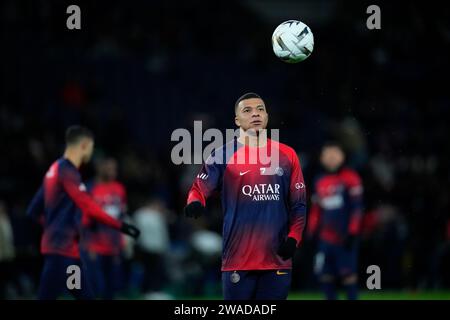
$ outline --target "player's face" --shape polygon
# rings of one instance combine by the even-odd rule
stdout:
[[[264,103],[262,99],[256,98],[249,98],[251,99],[242,100],[237,107],[235,121],[236,125],[246,131],[250,129],[258,131],[267,127],[268,119],[268,114]]]
[[[113,159],[109,159],[102,161],[98,168],[98,172],[102,179],[110,181],[116,179],[117,175],[117,162]]]
[[[339,168],[343,163],[345,159],[345,156],[342,150],[338,147],[327,147],[322,150],[322,151],[320,160],[322,165],[328,170],[333,171]]]
[[[92,139],[86,138],[82,140],[81,145],[82,155],[82,159],[83,163],[88,163],[90,160],[92,156],[94,148],[94,142]]]

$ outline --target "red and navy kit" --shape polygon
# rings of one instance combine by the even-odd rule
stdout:
[[[118,230],[122,223],[106,214],[86,192],[86,188],[76,167],[68,159],[62,158],[52,164],[46,174],[42,185],[34,197],[27,210],[27,214],[43,224],[43,233],[41,241],[41,252],[45,257],[44,265],[41,277],[38,295],[38,299],[56,299],[62,292],[67,290],[67,267],[77,265],[82,269],[81,273],[82,289],[69,290],[76,298],[87,299],[92,299],[94,295],[86,276],[86,269],[80,260],[79,241],[82,215],[91,217]]]
[[[252,147],[241,144],[236,139],[215,150],[208,159],[197,176],[189,193],[187,203],[198,201],[205,205],[206,200],[215,192],[220,192],[222,198],[223,218],[223,240],[222,271],[251,270],[282,270],[291,269],[292,264],[291,259],[284,261],[276,253],[281,243],[288,237],[294,238],[300,244],[306,216],[305,186],[299,160],[294,150],[286,145],[269,139],[264,147]],[[278,159],[277,165],[274,160],[276,155]],[[259,156],[251,158],[255,154]]]
[[[83,216],[83,227],[81,237],[82,258],[87,270],[89,279],[94,293],[97,298],[108,300],[114,299],[116,292],[120,287],[122,275],[121,270],[121,252],[125,244],[123,234],[112,228],[97,222],[88,216]],[[127,200],[125,187],[119,182],[115,181],[109,182],[100,182],[88,184],[88,190],[92,197],[102,208],[107,214],[116,219],[123,220],[125,212]]]
[[[44,230],[41,241],[41,254],[55,254],[75,258],[79,258],[79,243],[82,214],[88,216],[112,227],[118,230],[121,226],[121,222],[106,214],[86,192],[86,186],[82,183],[80,174],[77,168],[67,159],[61,158],[52,164],[45,176],[42,186],[33,199],[28,209],[28,214],[42,221]]]
[[[349,168],[344,168],[335,173],[327,173],[320,176],[316,179],[312,199],[312,203],[308,225],[308,233],[313,233],[319,230],[319,237],[322,241],[337,245],[342,244],[348,235],[357,235],[360,233],[362,214],[362,199],[363,189],[360,177],[355,171]]]
[[[222,273],[223,292],[225,300],[246,300],[250,299],[257,300],[285,300],[288,295],[292,278],[292,270],[286,269],[284,270],[276,270],[228,271]]]
[[[315,268],[316,273],[321,274],[337,274],[344,275],[356,272],[357,256],[357,245],[345,248],[345,242],[350,236],[356,239],[360,233],[363,210],[363,188],[361,180],[357,172],[349,168],[343,168],[333,173],[324,173],[317,178],[314,185],[314,192],[312,198],[312,203],[307,230],[310,235],[318,232],[320,241],[318,254],[316,255]]]
[[[92,252],[103,255],[119,255],[124,245],[123,235],[115,229],[103,224],[99,223],[89,216],[83,216],[83,229],[81,242],[83,249]],[[101,182],[88,185],[88,190],[97,204],[99,204],[106,213],[115,219],[122,220],[126,209],[127,198],[125,188],[120,182],[114,181],[109,182]]]

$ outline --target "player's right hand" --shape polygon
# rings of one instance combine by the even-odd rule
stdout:
[[[198,201],[194,201],[185,206],[184,211],[185,216],[189,218],[194,218],[196,219],[201,216],[204,215],[206,210],[204,206]]]

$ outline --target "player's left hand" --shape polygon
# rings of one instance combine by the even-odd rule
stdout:
[[[296,249],[297,243],[297,242],[294,238],[288,237],[280,246],[277,253],[283,260],[287,260],[293,257],[294,254]]]
[[[123,222],[120,230],[121,232],[130,236],[136,239],[138,238],[140,234],[140,230],[136,227],[130,224]]]

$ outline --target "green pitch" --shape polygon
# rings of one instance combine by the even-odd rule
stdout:
[[[450,291],[381,291],[364,291],[360,292],[359,297],[360,300],[450,300]],[[323,300],[323,294],[316,292],[308,293],[294,292],[289,295],[288,300]],[[204,296],[200,297],[179,297],[179,299],[200,300],[222,300],[222,296]],[[339,296],[340,299],[345,299],[345,296],[342,292]]]
[[[362,300],[450,300],[450,291],[421,291],[417,292],[405,291],[400,292],[392,291],[377,291],[372,292],[370,291],[364,291],[360,292],[359,299]],[[323,300],[323,295],[319,293],[291,293],[288,298],[290,300]],[[345,296],[342,292],[339,296],[340,299],[345,299]]]

